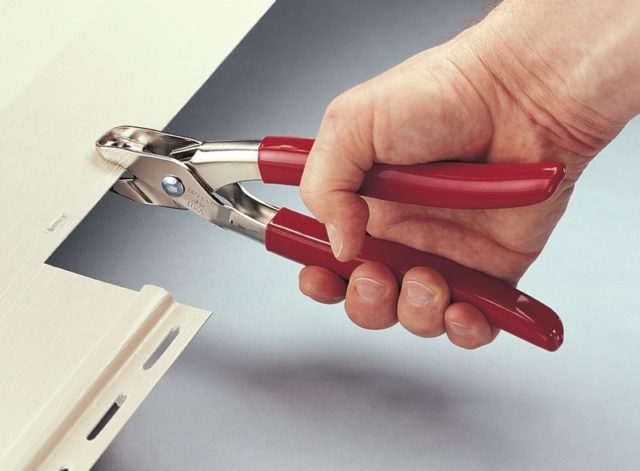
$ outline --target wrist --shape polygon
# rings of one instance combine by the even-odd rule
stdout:
[[[640,11],[634,1],[597,2],[592,0],[569,0],[564,2],[507,0],[464,36],[473,54],[500,88],[518,102],[535,119],[561,136],[566,135],[576,143],[580,154],[594,154],[615,136],[628,120],[640,112],[640,48],[636,47],[640,42]]]

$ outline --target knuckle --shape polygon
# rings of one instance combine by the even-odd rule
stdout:
[[[368,115],[361,110],[357,100],[354,99],[352,92],[346,92],[332,100],[326,109],[323,117],[321,126],[322,134],[325,138],[320,144],[321,146],[330,144],[335,146],[337,143],[348,148],[353,148],[356,144],[368,141],[363,135],[362,130],[367,119]]]
[[[319,193],[316,189],[315,184],[307,182],[306,184],[302,185],[299,190],[300,196],[303,202],[307,207],[313,211],[320,204],[323,199],[319,198]]]
[[[333,121],[339,119],[348,107],[348,102],[350,101],[347,94],[343,93],[332,100],[327,107],[325,111],[323,119],[329,121]]]

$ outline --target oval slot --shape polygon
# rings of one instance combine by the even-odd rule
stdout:
[[[96,438],[109,422],[115,415],[125,401],[127,396],[124,394],[120,394],[106,412],[87,436],[86,439],[90,441]]]
[[[155,350],[143,364],[143,370],[149,370],[155,364],[166,351],[173,342],[178,335],[180,330],[179,327],[174,327],[165,337]]]

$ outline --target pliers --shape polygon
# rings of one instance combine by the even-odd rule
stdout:
[[[259,180],[272,184],[299,185],[307,157],[314,140],[289,137],[266,137],[261,140],[206,142],[139,127],[121,126],[108,131],[95,143],[100,156],[127,169],[129,174],[118,180],[112,189],[118,194],[143,204],[188,210],[218,226],[232,230],[263,243],[267,250],[303,264],[323,266],[347,279],[357,266],[370,260],[389,266],[399,280],[413,266],[428,266],[441,273],[450,287],[452,300],[468,302],[478,307],[492,325],[550,351],[556,350],[563,342],[563,323],[552,309],[502,281],[439,256],[426,253],[392,242],[367,236],[361,253],[352,261],[340,262],[333,257],[324,225],[314,219],[287,209],[279,209],[258,199],[246,191],[240,181]],[[518,207],[539,203],[552,195],[564,177],[565,169],[562,163],[494,164],[440,162],[411,166],[375,165],[367,172],[359,193],[364,196],[411,204],[450,208],[484,209]]]

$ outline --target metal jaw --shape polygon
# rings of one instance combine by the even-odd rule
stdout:
[[[113,187],[113,191],[134,201],[150,205],[189,210],[204,219],[221,227],[230,229],[264,243],[266,226],[279,210],[248,193],[238,182],[260,179],[257,161],[259,141],[237,141],[205,142],[138,127],[122,126],[110,130],[96,142],[96,149],[103,158],[127,168],[131,175],[120,179]]]

